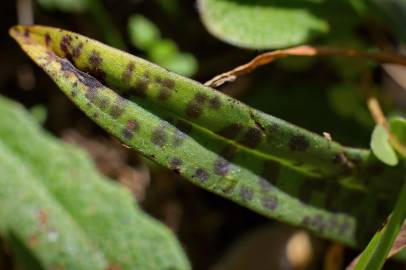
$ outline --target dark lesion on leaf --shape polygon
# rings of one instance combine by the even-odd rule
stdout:
[[[117,95],[116,99],[113,104],[111,108],[109,113],[112,118],[116,119],[120,117],[123,113],[125,110],[127,106],[128,100],[125,99],[118,95]]]
[[[265,208],[269,210],[275,210],[277,208],[278,204],[278,202],[277,197],[273,196],[267,196],[262,198],[261,199],[261,205]]]
[[[212,97],[209,101],[208,103],[210,108],[218,110],[221,106],[221,102],[220,98],[216,95],[217,96]]]
[[[45,33],[44,38],[45,44],[48,48],[52,40],[50,35],[47,31],[47,33]]]
[[[215,173],[216,174],[223,177],[227,175],[229,171],[229,169],[230,163],[225,159],[220,157],[215,160],[213,168]]]
[[[135,132],[136,133],[139,129],[139,124],[136,120],[132,119],[127,121],[127,124],[123,131],[123,137],[127,140],[131,140]]]
[[[168,139],[168,135],[166,129],[169,128],[165,125],[161,125],[152,132],[151,138],[151,142],[156,145],[160,147],[162,147],[167,143]]]
[[[251,148],[255,148],[258,144],[260,144],[264,136],[264,135],[261,129],[255,128],[254,127],[248,129],[243,136],[242,140],[241,138],[241,143],[246,146]]]
[[[126,84],[128,85],[131,79],[133,71],[134,71],[135,66],[134,62],[129,62],[127,66],[122,75],[122,81]]]
[[[134,87],[130,88],[130,93],[137,97],[141,98],[145,98],[148,90],[149,82],[145,80],[139,80]]]
[[[310,144],[308,140],[304,135],[299,134],[297,135],[292,136],[289,142],[289,147],[291,151],[295,151],[300,152],[306,151],[309,148]]]
[[[217,132],[217,134],[221,136],[229,139],[233,139],[236,138],[242,129],[242,124],[238,123],[233,123],[229,125]]]
[[[242,200],[247,201],[248,201],[252,200],[254,196],[254,192],[253,192],[252,188],[244,186],[243,185],[240,189],[240,190],[239,194]]]
[[[198,168],[195,173],[195,177],[199,179],[203,183],[207,181],[209,177],[209,173],[204,169],[202,168]]]
[[[204,93],[197,92],[195,95],[188,103],[185,111],[186,115],[192,118],[198,118],[202,115],[203,111],[203,107],[204,107],[208,99],[208,96]]]
[[[103,82],[105,82],[106,74],[104,70],[102,69],[101,65],[103,60],[98,51],[93,50],[90,55],[88,61],[89,59],[89,73],[93,75],[94,77]]]
[[[170,169],[175,172],[175,173],[180,174],[180,169],[183,163],[181,159],[177,157],[175,157],[171,159],[170,164]]]

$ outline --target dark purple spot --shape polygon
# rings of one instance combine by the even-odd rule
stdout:
[[[164,101],[169,99],[171,95],[172,91],[172,89],[166,87],[162,87],[159,92],[158,97],[161,101]]]
[[[122,79],[125,84],[129,84],[131,78],[135,65],[133,62],[130,62],[127,66],[125,70],[122,75]]]
[[[261,198],[261,202],[262,206],[270,210],[274,210],[277,207],[278,203],[277,198],[272,196],[273,197],[265,197]]]
[[[99,53],[98,52],[93,50],[90,55],[89,58],[89,64],[93,67],[98,67],[100,66],[102,62],[102,58],[101,58]]]
[[[69,49],[71,48],[71,43],[72,37],[68,35],[64,35],[60,43],[60,47],[62,51],[63,51],[67,58],[70,58],[71,56]]]
[[[141,98],[145,98],[146,97],[146,93],[148,89],[148,83],[146,81],[142,80],[138,82],[137,83],[132,89],[132,93],[136,96]]]
[[[179,174],[180,172],[180,168],[183,162],[182,161],[182,160],[176,157],[174,158],[170,161],[170,167],[175,173]]]
[[[123,135],[125,139],[130,140],[133,136],[134,133],[138,131],[139,127],[139,125],[137,121],[135,120],[129,120],[127,123],[127,125],[123,131]]]
[[[339,227],[339,233],[342,234],[346,234],[349,228],[350,228],[350,224],[349,223],[345,221],[345,222],[342,223]]]
[[[208,180],[209,176],[208,172],[201,168],[198,168],[195,173],[195,176],[202,182],[206,182]]]
[[[172,79],[166,78],[161,81],[161,85],[165,87],[166,88],[170,89],[174,88],[175,84],[175,83]]]
[[[51,38],[49,33],[46,33],[44,37],[46,47],[47,46],[48,47],[49,46],[51,42]]]
[[[324,225],[324,221],[322,217],[323,216],[317,215],[313,217],[310,217],[308,221],[310,227],[312,227],[317,230],[321,231],[323,229]]]
[[[233,139],[238,135],[242,128],[242,125],[238,123],[233,123],[219,131],[218,134],[223,137],[230,139]]]
[[[94,67],[96,68],[91,68],[89,71],[90,74],[99,80],[99,81],[104,82],[105,80],[106,75],[104,71],[98,67]]]
[[[98,88],[94,88],[90,87],[89,88],[88,87],[85,95],[88,100],[92,103],[94,103],[97,98],[98,94]]]
[[[291,151],[299,151],[301,152],[307,150],[309,146],[309,143],[306,137],[302,135],[295,135],[290,139],[289,143],[289,147]]]
[[[261,130],[257,128],[250,128],[244,135],[241,141],[241,143],[248,147],[253,148],[257,146],[261,141],[263,137],[263,134]]]
[[[226,160],[222,158],[219,158],[215,160],[214,165],[214,170],[215,174],[216,174],[223,177],[229,172],[229,162]]]
[[[29,32],[28,28],[25,28],[24,33],[23,34],[25,38],[28,38],[30,36],[30,32]]]
[[[173,145],[175,147],[179,147],[187,137],[188,136],[184,133],[178,130],[176,130],[174,134]]]
[[[192,101],[190,102],[189,102],[186,108],[186,111],[185,111],[188,116],[192,118],[197,118],[201,116],[203,110],[202,109],[201,105],[193,101]]]
[[[238,149],[235,145],[229,144],[222,150],[221,155],[222,156],[226,159],[228,160],[232,160],[234,158],[238,151]]]
[[[279,130],[280,129],[279,125],[275,123],[271,123],[271,126],[270,124],[267,128],[266,127],[267,133],[271,134]]]
[[[71,91],[71,95],[72,97],[76,97],[78,92],[77,93],[77,89],[72,89]]]
[[[338,222],[336,217],[334,216],[332,217],[328,220],[327,225],[331,230],[335,230],[338,226]]]
[[[261,177],[259,177],[259,184],[261,191],[266,193],[267,192],[271,191],[273,187],[267,180]]]
[[[125,109],[127,105],[128,101],[120,96],[117,96],[117,97],[111,108],[110,112],[111,118],[112,116],[115,120],[116,119],[121,116]]]
[[[275,185],[277,182],[280,172],[280,164],[277,162],[272,160],[268,160],[264,162],[264,164],[262,174],[261,174],[266,180]]]
[[[152,143],[156,145],[161,147],[165,145],[167,142],[168,138],[167,134],[165,130],[168,127],[164,126],[160,126],[153,131],[151,138]]]
[[[219,109],[221,105],[221,102],[219,97],[217,96],[215,96],[209,100],[209,107],[213,109]]]
[[[78,44],[79,45],[75,47],[72,54],[72,57],[75,59],[80,58],[78,57],[82,54],[81,53],[83,47],[83,43],[82,42]]]
[[[194,100],[198,103],[203,105],[207,99],[207,95],[203,93],[197,93],[194,98]]]
[[[163,78],[159,76],[155,77],[155,79],[156,83],[164,87],[169,88],[174,88],[175,84],[175,82],[171,79],[167,78]]]
[[[243,200],[248,201],[252,200],[254,193],[253,195],[253,190],[251,188],[247,187],[241,187],[240,190],[240,196]]]

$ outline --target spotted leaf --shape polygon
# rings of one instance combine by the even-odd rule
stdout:
[[[364,239],[362,234],[368,234],[368,229],[358,230],[358,220],[362,219],[362,224],[373,228],[388,204],[375,195],[395,192],[401,180],[399,172],[383,165],[372,157],[367,150],[349,148],[254,109],[236,100],[197,82],[170,72],[145,60],[107,46],[96,41],[72,32],[44,26],[16,26],[9,31],[23,49],[52,79],[67,96],[96,123],[134,149],[199,186],[262,214],[291,224],[303,226],[323,236],[353,245]],[[392,174],[392,187],[382,182],[380,176]],[[372,207],[377,204],[383,207]]]

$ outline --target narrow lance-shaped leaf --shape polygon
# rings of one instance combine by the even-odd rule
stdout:
[[[231,98],[191,80],[169,72],[146,61],[72,32],[41,26],[16,26],[10,33],[34,61],[44,69],[64,92],[94,121],[128,145],[150,158],[180,174],[199,186],[239,203],[260,213],[293,224],[305,226],[322,235],[350,244],[356,244],[356,222],[351,213],[357,207],[350,207],[343,213],[331,213],[321,208],[331,199],[337,204],[348,205],[346,191],[327,194],[319,189],[314,192],[318,208],[291,195],[309,194],[312,202],[314,197],[309,187],[318,186],[326,179],[338,189],[355,187],[364,192],[374,188],[380,192],[393,191],[400,180],[394,177],[393,186],[384,185],[367,170],[369,163],[369,151],[346,148],[336,143],[251,108]],[[343,174],[347,178],[339,185],[334,181]],[[359,173],[368,179],[368,187],[358,177]],[[386,174],[387,168],[381,168]]]

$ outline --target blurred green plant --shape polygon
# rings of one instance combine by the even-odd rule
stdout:
[[[25,269],[190,269],[190,266],[179,244],[171,232],[164,226],[144,213],[135,203],[129,191],[99,174],[87,155],[77,147],[60,142],[40,129],[33,118],[20,105],[0,96],[0,186],[0,233],[9,243],[18,257],[27,258],[21,261],[28,263]]]
[[[198,67],[198,63],[195,57],[189,53],[180,52],[175,42],[168,39],[162,39],[160,31],[156,25],[144,16],[140,15],[132,15],[128,21],[128,30],[131,42],[137,48],[145,52],[151,61],[179,74],[190,77],[196,73]]]
[[[86,0],[38,0],[38,3],[44,8],[50,10],[59,10],[67,12],[82,12],[86,10],[87,10],[87,5]]]

